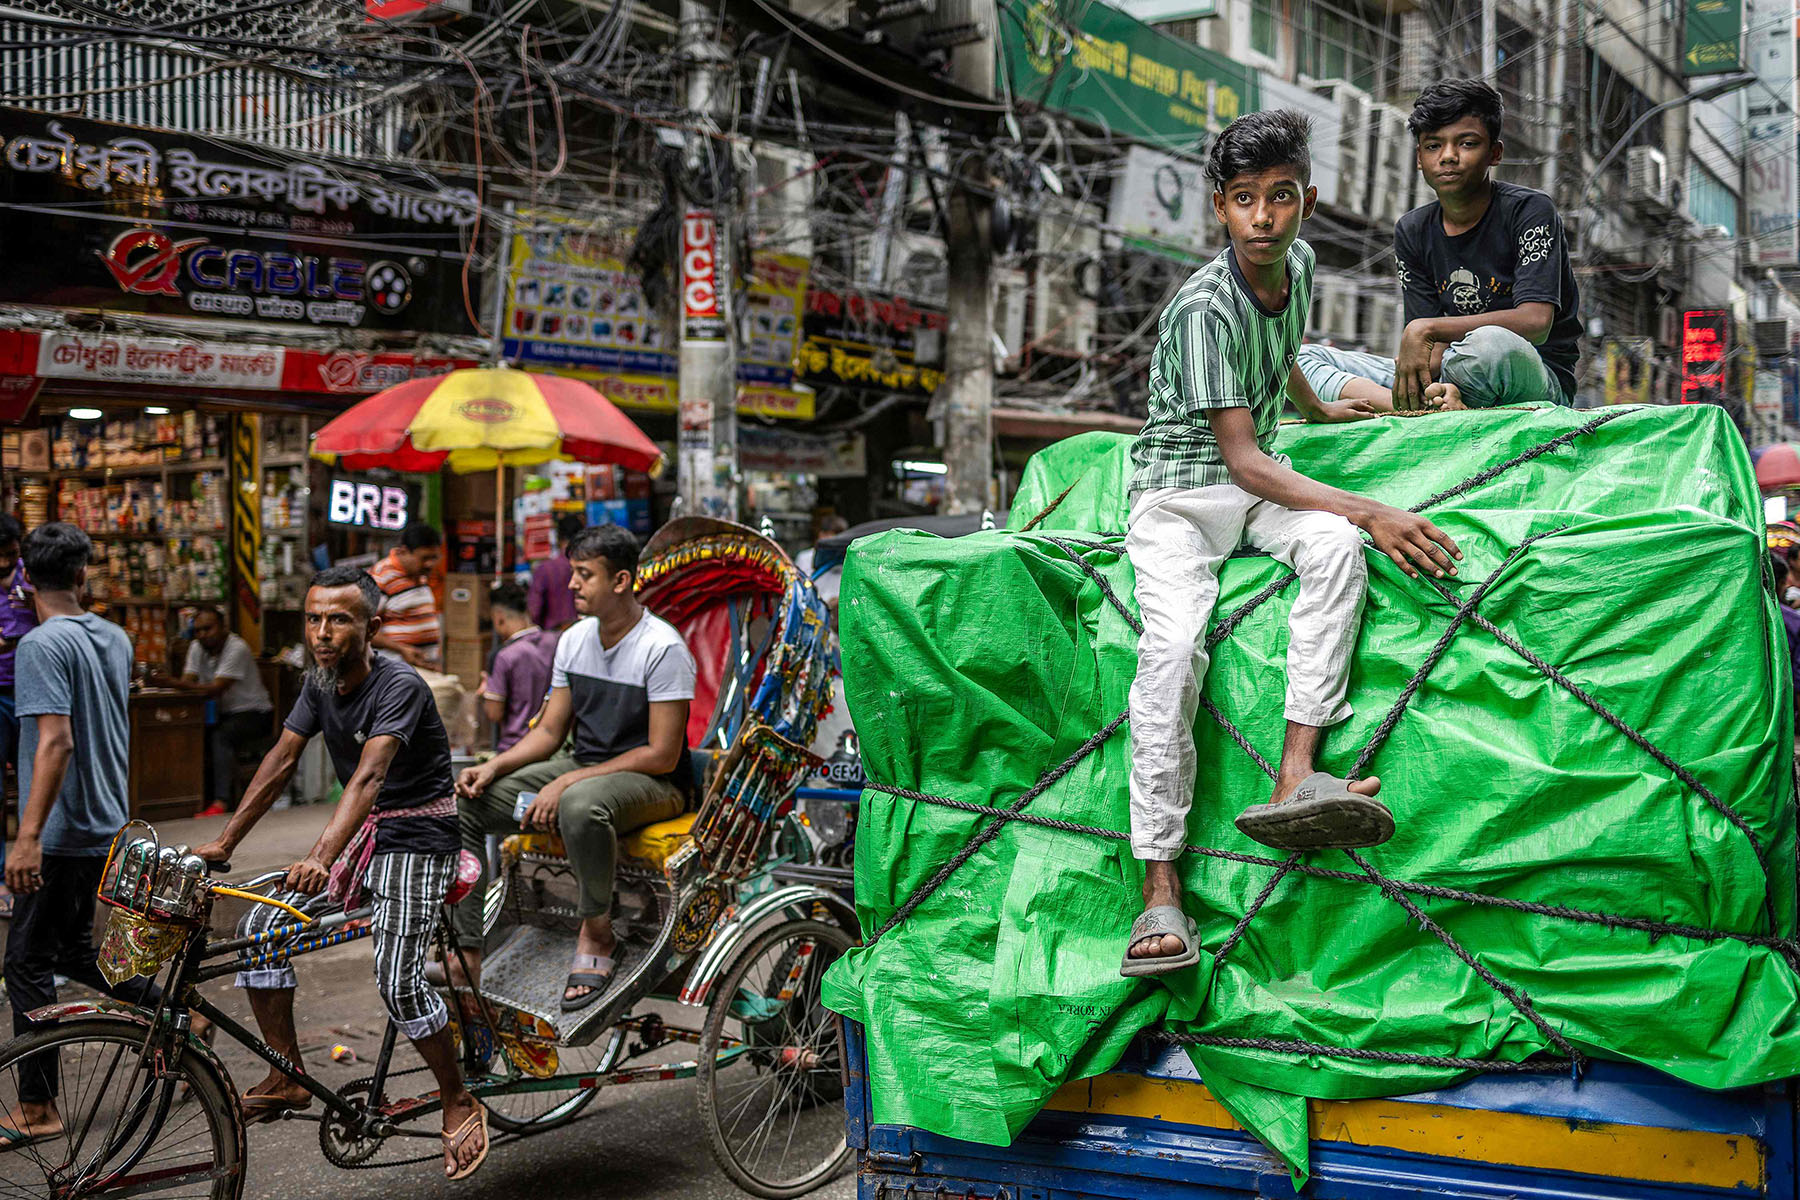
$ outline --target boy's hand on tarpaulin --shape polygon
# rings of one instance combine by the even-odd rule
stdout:
[[[1385,505],[1378,505],[1359,523],[1369,534],[1376,549],[1390,558],[1410,577],[1417,579],[1421,570],[1437,578],[1456,574],[1455,560],[1462,558],[1461,550],[1451,538],[1426,518]]]

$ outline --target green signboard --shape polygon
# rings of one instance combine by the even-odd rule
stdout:
[[[1167,35],[1098,0],[1001,0],[1002,66],[1016,99],[1053,109],[1123,137],[1169,149],[1192,150],[1201,136],[1258,107],[1257,72],[1220,54]]]
[[[1743,0],[1687,0],[1683,57],[1680,65],[1683,75],[1692,76],[1736,72],[1740,67]]]

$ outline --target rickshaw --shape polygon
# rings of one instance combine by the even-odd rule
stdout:
[[[602,1089],[627,1083],[696,1078],[699,1110],[717,1163],[741,1187],[759,1197],[798,1197],[834,1176],[848,1161],[842,1108],[844,1070],[836,1021],[818,1003],[820,976],[854,941],[845,870],[823,865],[821,851],[841,849],[821,829],[846,829],[846,822],[813,819],[796,786],[817,760],[808,750],[837,669],[824,604],[774,541],[744,526],[690,517],[668,524],[646,544],[637,582],[644,605],[684,633],[700,667],[689,737],[703,784],[698,811],[622,838],[614,916],[624,955],[604,997],[576,1015],[561,1012],[562,972],[574,943],[574,880],[554,834],[518,834],[502,843],[502,869],[484,899],[491,944],[479,994],[451,986],[447,993],[470,1089],[488,1110],[497,1142],[574,1121]],[[44,1024],[0,1049],[0,1104],[13,1105],[22,1071],[47,1051],[59,1052],[65,1134],[0,1155],[0,1188],[31,1196],[241,1196],[246,1142],[235,1086],[211,1049],[190,1034],[190,1009],[295,1079],[323,1103],[323,1113],[289,1115],[318,1122],[321,1151],[336,1167],[363,1168],[422,1161],[418,1137],[436,1138],[436,1094],[406,1095],[393,1059],[397,1031],[390,1023],[370,1075],[338,1089],[300,1072],[194,986],[220,976],[368,936],[367,909],[281,925],[258,937],[214,939],[209,928],[216,896],[275,904],[256,890],[281,882],[280,871],[228,887],[206,879],[206,865],[136,821],[116,839],[99,895],[112,909],[100,967],[114,981],[166,971],[159,1002],[140,1006],[109,999],[58,1004],[33,1015]],[[627,1066],[676,1043],[697,1046],[692,1058]],[[437,933],[443,954],[458,952],[447,919]],[[680,1005],[701,1010],[697,1023],[677,1022]]]

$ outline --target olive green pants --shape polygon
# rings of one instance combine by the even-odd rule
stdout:
[[[611,906],[619,835],[674,817],[685,811],[685,796],[668,780],[633,772],[616,772],[579,781],[565,789],[559,805],[558,826],[580,889],[578,913],[584,918],[606,914]],[[483,931],[482,903],[488,886],[487,836],[521,832],[513,811],[520,793],[537,792],[557,778],[583,766],[565,752],[530,765],[498,779],[476,798],[458,797],[458,816],[462,847],[480,859],[483,871],[478,885],[455,909],[455,929],[460,943],[480,947]]]

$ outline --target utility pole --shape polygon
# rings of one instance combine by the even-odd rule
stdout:
[[[992,505],[993,304],[991,218],[991,201],[968,188],[959,186],[952,189],[947,211],[948,324],[945,378],[938,395],[943,417],[944,459],[947,468],[945,513],[976,513]]]
[[[1553,203],[1558,203],[1559,167],[1563,153],[1563,125],[1566,106],[1570,0],[1556,0],[1551,31],[1552,47],[1549,75],[1549,106],[1546,145],[1548,155],[1544,170],[1544,190]],[[1578,163],[1582,148],[1578,139],[1575,148]]]
[[[679,235],[681,321],[678,384],[678,488],[683,514],[739,519],[737,458],[735,328],[733,324],[730,213],[695,203],[684,210]],[[687,71],[687,103],[697,127],[689,133],[687,152],[690,177],[700,178],[709,193],[718,187],[726,175],[713,164],[729,160],[732,148],[708,135],[718,132],[718,118],[729,114],[730,98],[719,86],[730,60],[714,37],[715,17],[700,0],[681,0],[679,36]]]

